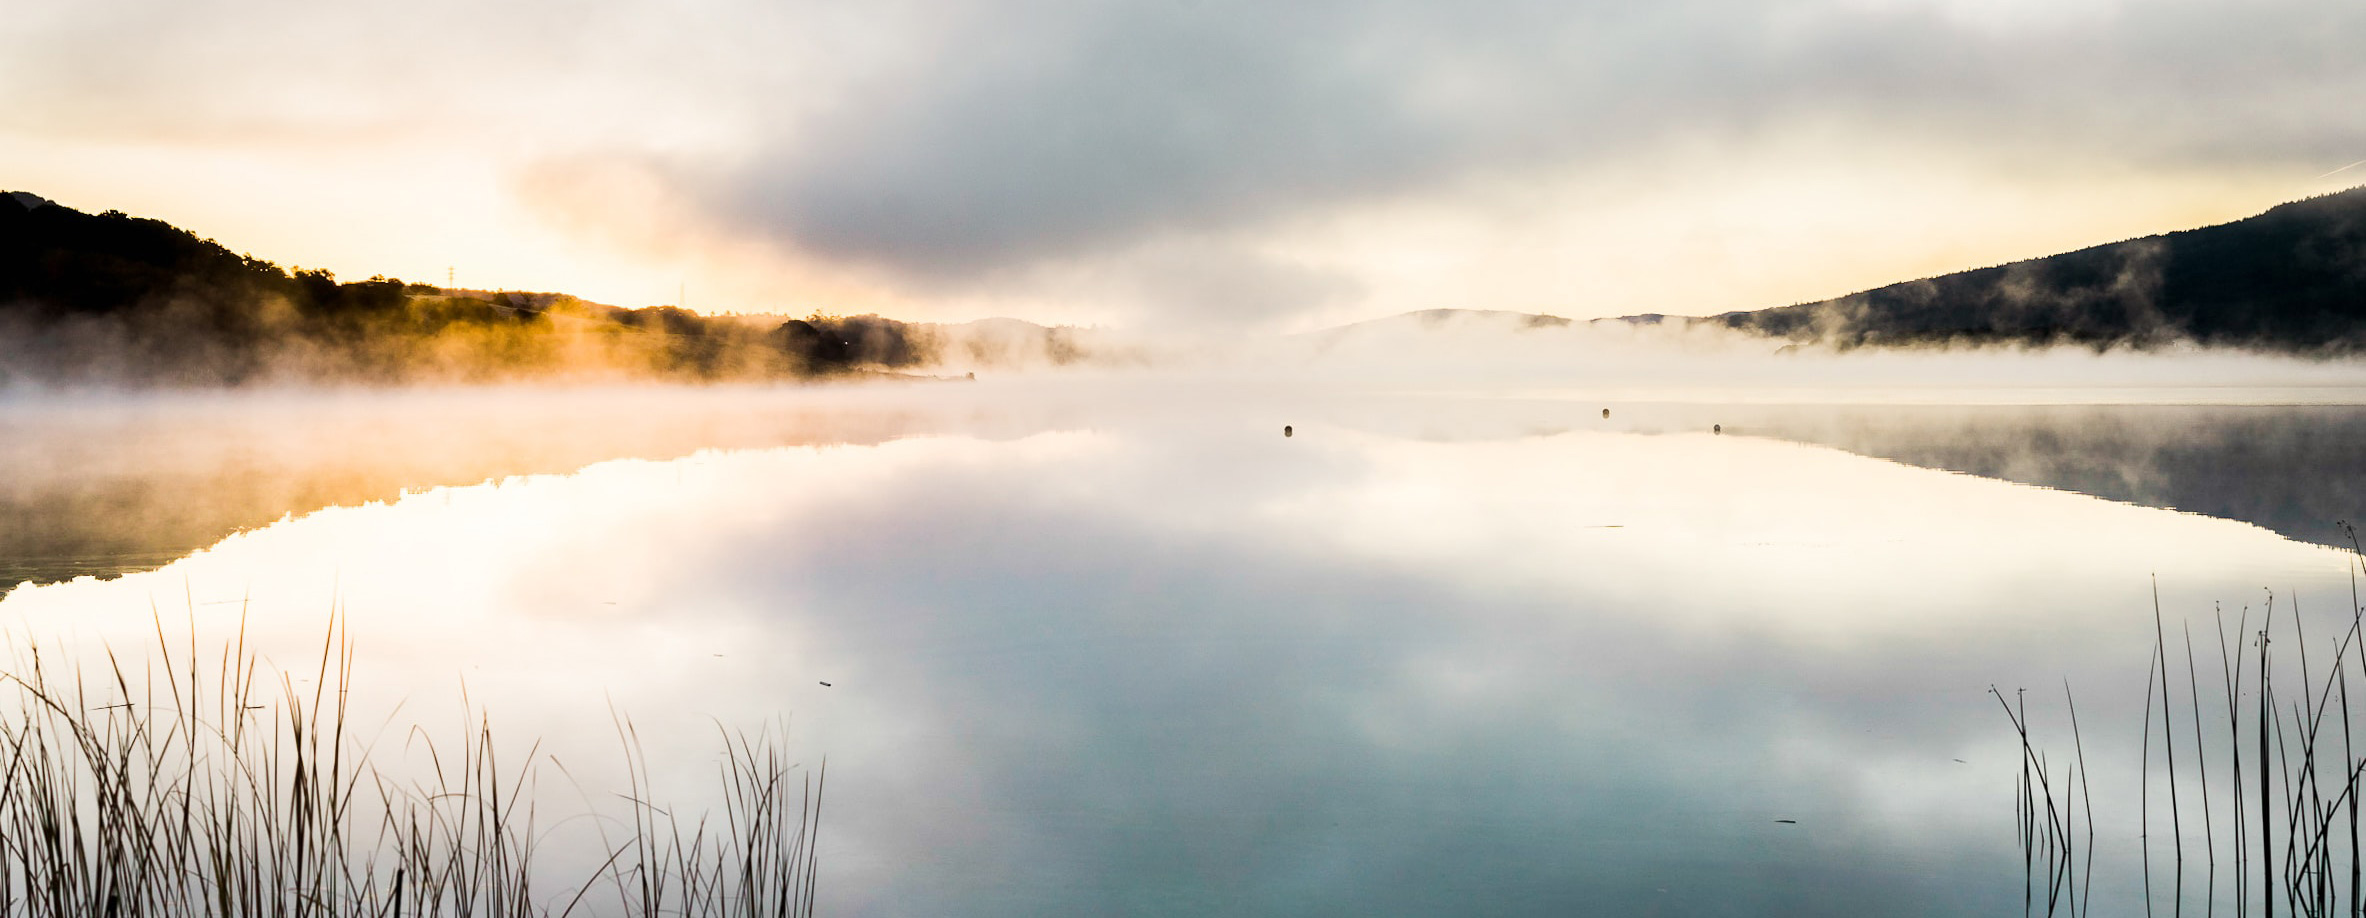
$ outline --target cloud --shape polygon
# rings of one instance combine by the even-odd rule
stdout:
[[[970,17],[971,30],[895,80],[782,134],[708,188],[718,210],[818,253],[888,265],[918,279],[968,279],[1027,262],[1112,251],[1164,233],[1237,230],[1358,199],[1415,192],[1476,172],[1551,167],[1701,133],[1740,139],[1787,124],[1836,121],[1848,129],[2149,158],[2291,159],[2366,148],[2366,124],[2339,114],[2366,84],[2366,69],[2337,37],[2366,29],[2366,8],[2296,1],[2238,7],[2193,0],[2010,15],[1924,4],[1764,4],[1698,0],[1645,6],[1498,1],[1446,10],[1410,3],[1269,4],[1148,0],[1114,4],[1029,4]]]
[[[880,97],[833,113],[799,135],[796,148],[777,151],[731,179],[744,216],[767,223],[823,253],[885,261],[925,273],[969,274],[1041,253],[1126,245],[1147,221],[1185,228],[1223,227],[1302,198],[1349,194],[1380,176],[1416,173],[1442,165],[1456,139],[1408,121],[1396,107],[1387,73],[1365,62],[1322,59],[1332,52],[1308,46],[1324,32],[1324,16],[1222,8],[1214,4],[1137,4],[1001,24]]]
[[[1361,282],[1349,275],[1198,239],[1185,239],[1154,246],[1120,269],[1120,276],[1135,287],[1132,299],[1148,312],[1150,320],[1186,318],[1213,325],[1234,327],[1280,322],[1365,293]]]

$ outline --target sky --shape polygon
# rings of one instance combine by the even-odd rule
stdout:
[[[2244,217],[2280,202],[2366,183],[2366,6],[2351,0],[1672,0],[1473,0],[1461,3],[1204,0],[671,0],[360,0],[17,0],[0,26],[0,188],[28,190],[80,209],[154,216],[282,264],[482,288],[558,290],[628,307],[678,302],[703,311],[876,313],[926,321],[1011,316],[1042,322],[1182,331],[1300,330],[1425,308],[1502,309],[1572,316],[1715,313],[1821,299],[1889,282]]]

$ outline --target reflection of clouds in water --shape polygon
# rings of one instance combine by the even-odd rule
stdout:
[[[1286,442],[1262,422],[1205,417],[1004,442],[929,438],[855,447],[705,453],[672,463],[606,462],[577,475],[417,494],[393,505],[333,510],[245,535],[153,575],[21,589],[0,605],[31,632],[144,639],[150,594],[171,608],[185,583],[200,603],[251,594],[261,640],[282,662],[307,660],[330,595],[344,597],[360,644],[362,687],[439,715],[456,675],[514,731],[545,734],[570,769],[597,787],[610,746],[602,696],[638,719],[667,782],[686,786],[710,769],[710,721],[747,725],[787,712],[798,749],[832,757],[822,893],[835,911],[890,914],[1577,912],[1717,914],[1996,913],[2011,904],[2009,756],[1987,683],[2048,685],[2065,672],[2116,686],[2140,666],[2146,575],[2158,569],[2172,610],[2243,596],[2262,579],[2328,595],[2343,584],[2341,558],[2247,528],[1750,438],[1587,433],[1467,444],[1414,443],[1319,427]],[[2097,723],[2134,717],[2098,698]],[[198,606],[220,628],[236,606]]]
[[[2114,600],[2155,570],[2278,564],[2313,553],[2263,538],[2243,524],[2189,518],[2166,524],[2158,513],[1964,476],[1946,475],[1773,440],[1575,433],[1540,439],[1439,445],[1362,437],[1357,449],[1370,466],[1364,476],[1302,491],[1279,519],[1332,519],[1326,534],[1341,548],[1501,590],[1601,597],[1660,623],[1710,630],[1742,629],[1795,640],[1847,641],[1954,630],[1978,631],[2050,616],[2049,604]],[[2076,553],[2032,553],[2033,539],[2080,546]],[[1668,584],[1679,583],[1686,600],[1657,602]],[[1900,598],[1913,599],[1913,614],[1900,614]]]
[[[885,516],[886,526],[782,576],[801,580],[827,570],[845,592],[824,603],[884,615],[890,650],[870,654],[909,669],[886,677],[929,686],[928,700],[971,746],[949,758],[972,761],[981,746],[1018,757],[1059,759],[1088,742],[1097,762],[1037,764],[1010,775],[982,817],[1004,833],[1009,868],[1023,875],[1048,863],[1094,880],[1082,912],[1120,907],[1120,891],[1169,895],[1172,902],[1266,911],[1321,911],[1288,884],[1341,858],[1352,881],[1317,898],[1342,912],[1467,905],[1508,889],[1540,903],[1606,905],[1684,878],[1679,866],[1726,839],[1716,823],[1768,824],[1765,814],[1673,797],[1651,776],[1667,746],[1685,744],[1689,721],[1665,719],[1646,698],[1623,704],[1566,654],[1572,634],[1539,634],[1529,651],[1482,607],[1428,579],[1308,552],[1287,533],[1259,539],[1259,520],[1241,520],[1214,542],[1078,514],[1079,502],[989,500],[954,511],[955,523],[1020,520],[1035,539],[1024,545],[953,538],[923,551],[952,574],[915,582],[876,560],[880,545],[926,546],[945,521],[926,493]],[[1628,654],[1671,660],[1664,637],[1610,632]],[[1710,785],[1736,763],[1713,754],[1695,764]],[[965,595],[963,586],[1014,579],[1008,593]],[[964,633],[952,641],[930,640],[942,626]],[[1646,876],[1621,876],[1617,866],[1646,868]],[[1242,499],[1262,498],[1252,481]]]

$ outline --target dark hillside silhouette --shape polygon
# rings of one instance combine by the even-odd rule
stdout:
[[[324,270],[288,270],[165,223],[112,211],[92,216],[24,192],[0,193],[0,386],[11,382],[158,385],[232,385],[271,380],[389,382],[564,378],[761,379],[825,376],[913,366],[929,356],[908,324],[874,316],[838,317],[817,315],[768,328],[731,318],[703,316],[670,306],[620,310],[561,295],[454,291],[382,277],[342,284]]]
[[[1989,342],[2144,347],[2181,340],[2292,353],[2344,354],[2366,349],[2366,187],[2278,206],[2258,216],[2221,225],[2130,240],[2048,257],[1896,284],[1821,302],[1717,316],[1704,320],[1771,335],[1826,342],[1840,347]]]

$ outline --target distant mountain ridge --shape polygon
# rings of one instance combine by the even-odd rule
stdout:
[[[1486,309],[1454,308],[1434,308],[1400,313],[1303,332],[1294,337],[1333,341],[1353,335],[1390,330],[1435,331],[1452,328],[1489,328],[1519,332],[1543,329],[1565,329],[1585,325],[1651,326],[1669,322],[1700,322],[1706,319],[1651,313],[1580,320],[1552,314]]]
[[[1844,348],[1952,344],[2005,344],[2151,347],[2180,341],[2290,353],[2330,355],[2366,352],[2366,186],[2280,205],[2253,217],[2196,229],[2152,235],[2039,258],[1897,283],[1823,301],[1697,317],[1648,313],[1589,320],[1582,324],[1707,325]],[[1509,332],[1574,327],[1579,322],[1559,316],[1495,310],[1442,308],[1403,313],[1309,332],[1305,337],[1327,342],[1369,332],[1492,328]]]
[[[2047,257],[1899,283],[1819,302],[1717,315],[1700,320],[1767,335],[1848,347],[1967,343],[2067,344],[2146,347],[2177,341],[2293,353],[2348,354],[2366,350],[2366,186],[2280,205],[2253,217],[2213,226],[2137,238]]]

